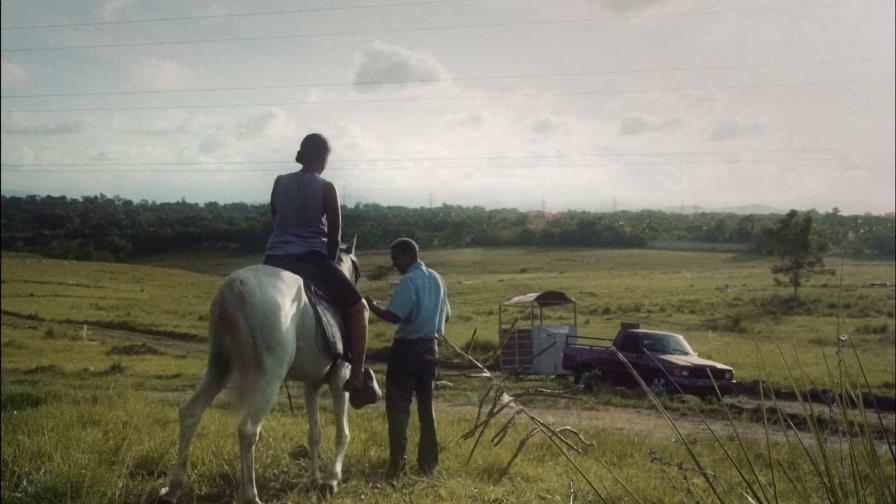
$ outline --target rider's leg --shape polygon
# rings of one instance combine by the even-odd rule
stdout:
[[[363,299],[350,308],[345,313],[345,320],[347,325],[349,345],[351,370],[349,379],[355,384],[359,385],[363,384],[362,375],[364,368],[368,331],[368,318],[369,310],[366,303]]]

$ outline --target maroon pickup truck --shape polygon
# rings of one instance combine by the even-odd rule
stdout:
[[[562,369],[572,372],[578,384],[585,373],[598,371],[602,380],[613,385],[632,386],[637,383],[611,346],[619,350],[640,376],[657,395],[667,395],[679,393],[679,388],[685,393],[706,398],[716,396],[713,379],[722,394],[732,394],[734,387],[734,370],[730,367],[720,363],[698,357],[681,335],[667,332],[641,329],[639,324],[624,322],[614,339],[568,336],[562,357]]]

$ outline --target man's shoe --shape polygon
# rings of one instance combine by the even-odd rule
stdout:
[[[362,377],[362,383],[358,384],[351,380],[347,380],[344,385],[343,389],[349,393],[349,403],[355,409],[359,409],[367,405],[373,404],[380,400],[383,395],[373,372],[370,368],[365,368]]]
[[[385,479],[392,480],[397,478],[403,475],[405,471],[405,464],[403,459],[401,462],[396,463],[390,461],[386,472]]]

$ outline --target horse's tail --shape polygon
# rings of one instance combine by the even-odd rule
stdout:
[[[210,344],[209,367],[226,373],[233,383],[238,407],[242,408],[251,394],[257,389],[257,385],[261,377],[261,370],[256,338],[253,336],[248,319],[249,300],[247,294],[247,286],[244,280],[237,276],[230,276],[225,280],[211,306],[209,317],[209,336]]]

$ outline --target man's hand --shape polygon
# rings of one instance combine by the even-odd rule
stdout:
[[[397,315],[381,306],[377,300],[368,295],[363,297],[371,312],[375,314],[379,318],[385,321],[393,324],[397,324],[401,322],[401,318]]]

